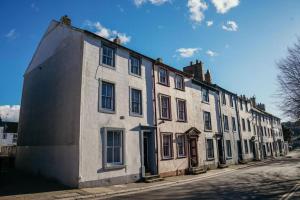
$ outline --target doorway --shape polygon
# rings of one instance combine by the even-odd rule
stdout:
[[[239,140],[237,141],[238,151],[238,156],[239,160],[243,160],[242,155],[242,150],[241,141]]]
[[[223,142],[222,138],[218,138],[220,139],[217,139],[218,151],[219,163],[221,164],[225,164],[224,154],[225,152],[223,150]]]
[[[143,154],[144,156],[144,161],[145,173],[149,173],[150,172],[149,159],[149,141],[148,134],[144,134],[143,140],[144,150]]]
[[[197,167],[198,165],[197,147],[197,139],[195,138],[190,138],[189,141],[190,157],[190,161],[191,167]]]

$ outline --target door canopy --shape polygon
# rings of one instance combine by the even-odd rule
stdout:
[[[188,138],[196,138],[194,137],[198,138],[201,133],[201,131],[200,131],[196,128],[194,127],[192,127],[186,131],[185,134],[186,134]]]

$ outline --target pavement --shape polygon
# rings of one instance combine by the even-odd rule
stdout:
[[[300,199],[300,150],[297,150],[284,157],[257,162],[253,162],[242,165],[232,165],[227,168],[211,170],[204,174],[168,177],[163,181],[152,183],[134,183],[102,187],[78,189],[70,189],[51,181],[44,182],[41,180],[27,179],[30,177],[25,177],[27,181],[22,182],[17,180],[17,186],[12,182],[6,187],[0,187],[0,199],[14,199],[61,199],[65,200],[84,199],[258,199],[262,198],[275,199]]]

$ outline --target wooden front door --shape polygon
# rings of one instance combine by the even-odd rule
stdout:
[[[189,147],[190,151],[190,162],[192,167],[194,167],[198,166],[198,162],[197,149],[197,139],[195,138],[190,138],[189,146],[190,148]]]

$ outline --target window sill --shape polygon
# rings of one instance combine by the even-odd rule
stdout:
[[[169,158],[163,158],[160,160],[164,161],[173,160],[175,158],[171,157]]]
[[[163,86],[170,87],[169,84],[165,84],[165,83],[158,82],[158,84]]]
[[[101,113],[112,114],[116,114],[116,111],[103,109],[104,108],[100,108],[99,112]]]
[[[212,129],[204,129],[204,132],[212,132]]]
[[[224,130],[225,133],[229,133],[229,130]]]
[[[226,160],[232,160],[232,157],[226,157]]]
[[[184,92],[185,92],[185,89],[184,88],[180,89],[182,88],[177,88],[175,87],[174,89]]]
[[[210,104],[208,100],[208,102],[206,101],[202,101],[204,100],[200,101],[205,104],[211,105]]]
[[[139,78],[141,78],[142,80],[142,76],[141,75],[135,74],[131,72],[129,72],[129,75]]]
[[[170,118],[161,118],[160,116],[159,120],[168,121],[172,121],[172,119]]]
[[[136,117],[143,118],[144,117],[143,114],[140,114],[130,113],[131,118],[132,117]]]
[[[206,161],[214,161],[216,159],[214,158],[207,158]]]
[[[105,165],[104,170],[110,171],[108,170],[115,170],[122,169],[126,167],[125,165],[109,165],[111,166],[106,166]]]
[[[116,67],[115,66],[111,66],[103,63],[99,64],[103,67],[108,68],[114,70],[116,70]]]
[[[182,159],[187,158],[187,156],[179,156],[175,159]]]
[[[187,120],[178,120],[175,122],[186,123],[187,123]]]

